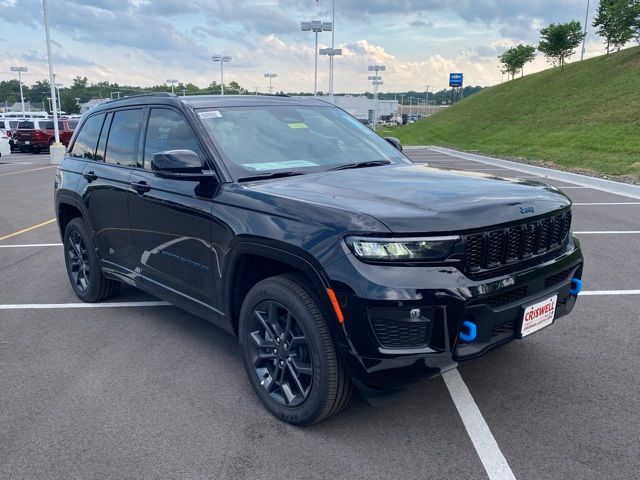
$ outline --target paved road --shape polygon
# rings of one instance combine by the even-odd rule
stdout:
[[[245,378],[235,340],[215,327],[174,307],[70,308],[16,309],[27,304],[61,304],[78,302],[68,286],[60,246],[36,246],[60,241],[54,224],[50,224],[0,240],[0,308],[0,478],[249,478],[362,479],[487,478],[487,473],[442,378],[415,385],[393,404],[375,409],[358,400],[347,412],[322,424],[304,429],[281,424],[262,409]],[[581,297],[573,313],[548,329],[458,368],[502,455],[517,479],[561,478],[566,479],[635,478],[640,468],[639,426],[640,396],[640,359],[638,353],[640,295],[595,295]],[[53,175],[46,155],[13,155],[2,162],[30,162],[18,165],[0,164],[0,238],[53,218],[51,199]],[[640,289],[640,234],[611,234],[579,233],[585,253],[585,289],[591,291]],[[575,205],[573,229],[578,232],[609,231],[640,231],[640,206],[632,199],[553,180],[547,181],[566,190],[576,203],[626,203],[622,205]],[[428,161],[432,166],[516,177],[523,174],[423,149],[407,152],[417,161]],[[129,287],[116,300],[128,303],[154,299]]]

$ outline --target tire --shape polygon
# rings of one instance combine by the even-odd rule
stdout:
[[[319,306],[319,301],[302,279],[296,275],[288,274],[262,280],[251,289],[244,300],[239,319],[239,340],[244,365],[251,384],[265,407],[276,417],[286,422],[297,425],[307,425],[316,423],[338,413],[346,407],[355,395],[355,389],[336,350],[325,318]],[[293,377],[297,373],[298,381]]]
[[[92,239],[82,218],[74,218],[68,224],[63,235],[63,244],[66,268],[71,285],[78,298],[84,302],[93,303],[115,296],[120,289],[120,282],[105,277],[100,266]]]

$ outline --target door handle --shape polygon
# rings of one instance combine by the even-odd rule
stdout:
[[[90,171],[82,174],[85,179],[90,183],[95,180],[97,180],[98,176],[92,171]]]
[[[151,191],[151,187],[147,184],[147,182],[143,180],[140,181],[131,183],[132,188],[140,195],[142,195],[147,192]]]

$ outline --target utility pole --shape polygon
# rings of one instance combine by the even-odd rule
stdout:
[[[21,78],[21,74],[28,71],[27,67],[13,67],[13,66],[9,69],[14,72],[17,72],[19,77],[20,92],[21,100],[21,109],[24,117],[25,107],[23,91],[23,86]]]
[[[585,16],[584,29],[583,34],[584,32],[584,36],[582,44],[581,56],[581,60],[585,59],[584,58],[587,28],[588,17],[589,15],[590,0],[587,0],[587,7]]]

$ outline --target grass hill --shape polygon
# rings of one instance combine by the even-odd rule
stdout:
[[[398,137],[406,145],[438,145],[493,154],[550,162],[560,166],[592,170],[613,175],[632,175],[640,178],[640,47],[633,47],[616,53],[569,64],[562,69],[553,68],[486,89],[431,117],[408,126],[384,129],[379,133]]]

